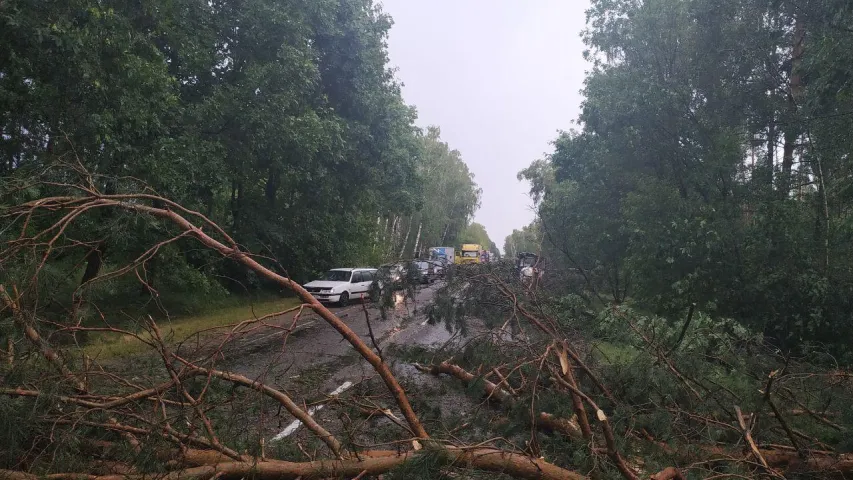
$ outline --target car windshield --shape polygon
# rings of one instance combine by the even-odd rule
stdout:
[[[526,266],[533,266],[536,262],[536,258],[534,257],[525,257],[520,260],[521,265]]]
[[[352,271],[333,270],[329,270],[325,275],[324,280],[329,281],[345,282],[349,282],[351,275]]]
[[[465,257],[474,258],[478,257],[479,256],[479,252],[475,251],[463,251],[462,255]]]

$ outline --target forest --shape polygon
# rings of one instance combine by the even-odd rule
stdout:
[[[459,152],[442,140],[440,127],[419,128],[389,62],[387,41],[393,21],[373,0],[139,0],[0,0],[0,436],[0,480],[495,479],[568,480],[853,479],[853,257],[853,163],[853,5],[846,0],[591,0],[582,34],[588,66],[576,128],[558,133],[548,154],[513,175],[528,185],[536,219],[505,237],[500,261],[448,266],[434,282],[415,281],[413,270],[385,285],[378,280],[352,306],[323,304],[302,283],[332,266],[372,266],[414,258],[430,246],[478,243],[498,253],[483,224],[472,221],[483,194]],[[522,251],[539,255],[531,266],[514,262]]]
[[[584,38],[593,67],[586,79],[582,111],[575,130],[564,132],[553,141],[553,153],[518,173],[529,182],[538,210],[537,221],[507,238],[506,245],[543,253],[557,270],[570,269],[582,275],[588,296],[609,302],[629,301],[650,312],[682,318],[693,308],[724,318],[732,318],[772,339],[780,348],[802,350],[813,344],[829,348],[839,360],[850,363],[851,311],[853,296],[853,236],[851,163],[853,122],[853,80],[848,64],[853,54],[852,5],[843,1],[777,1],[713,1],[594,2]]]
[[[479,203],[480,191],[460,154],[441,140],[439,128],[417,129],[415,107],[405,104],[387,58],[386,39],[392,20],[370,1],[215,1],[208,4],[194,0],[125,2],[12,0],[0,4],[0,174],[5,202],[24,201],[52,194],[50,188],[25,188],[27,181],[61,164],[76,164],[104,180],[104,193],[118,193],[120,180],[136,179],[141,187],[201,212],[222,226],[242,247],[278,260],[294,278],[304,280],[332,266],[373,265],[406,257],[430,246],[455,244],[466,230]],[[149,283],[166,295],[162,300],[178,311],[188,310],[225,295],[269,288],[263,281],[193,248],[191,243],[180,241],[165,247],[147,269]],[[72,250],[49,261],[56,280],[66,292],[141,254],[154,226],[107,215],[88,218],[69,234],[78,242]],[[135,282],[117,283],[111,297],[119,302],[140,301]]]

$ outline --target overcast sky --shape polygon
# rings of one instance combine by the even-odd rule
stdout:
[[[583,44],[578,36],[586,23],[584,13],[589,5],[589,0],[381,0],[384,10],[392,16],[395,23],[390,33],[389,50],[392,65],[398,68],[397,77],[404,83],[403,94],[406,102],[417,107],[420,126],[438,125],[446,142],[461,153],[483,191],[481,207],[474,220],[484,224],[492,240],[502,249],[505,237],[514,229],[528,224],[534,216],[526,185],[516,179],[517,172],[552,149],[549,144],[559,131],[571,128],[582,99],[579,93],[588,64],[582,58]]]

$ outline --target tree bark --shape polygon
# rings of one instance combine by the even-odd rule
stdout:
[[[775,165],[775,157],[776,139],[777,135],[776,130],[775,120],[773,118],[768,126],[767,149],[765,164],[766,172],[766,182],[772,190]]]
[[[97,277],[103,264],[103,258],[106,252],[107,247],[106,242],[102,240],[91,250],[86,254],[85,259],[87,265],[82,278],[80,282],[80,286],[84,285],[91,280]]]
[[[412,218],[410,217],[408,224],[406,228],[406,233],[404,238],[402,244],[398,258],[401,259],[403,258],[411,231],[412,227]]]
[[[390,251],[386,250],[386,255],[392,255],[396,248],[398,235],[397,236],[398,224],[400,217],[394,214],[393,220],[389,234],[390,236],[389,243],[388,247]]]
[[[379,242],[380,237],[381,219],[381,215],[377,215],[377,223],[374,236],[374,241],[372,250],[375,252],[377,246]]]
[[[477,380],[476,376],[457,365],[452,364],[445,362],[436,365],[424,366],[417,364],[414,366],[420,371],[434,375],[445,374],[455,377],[463,382],[466,386]],[[484,389],[490,398],[503,402],[510,402],[514,399],[511,394],[503,388],[483,378],[482,380]]]
[[[271,168],[269,174],[265,187],[265,195],[267,204],[271,209],[275,207],[278,188],[279,182],[280,174],[277,169]]]
[[[342,460],[319,460],[308,462],[290,462],[273,460],[252,462],[228,462],[189,468],[161,475],[162,480],[197,480],[253,478],[261,480],[351,478],[365,472],[371,476],[383,474],[420,455],[409,451],[399,455],[391,455]],[[443,464],[463,468],[469,468],[506,474],[516,478],[535,480],[586,480],[585,476],[554,465],[543,460],[491,448],[475,448],[439,447]],[[0,478],[7,480],[41,480],[46,478],[52,480],[143,480],[151,475],[117,475],[57,474],[42,476],[14,471],[0,470]]]
[[[799,137],[799,127],[796,121],[798,105],[802,95],[802,87],[801,68],[803,53],[803,43],[805,35],[805,27],[798,14],[795,19],[795,23],[793,39],[788,101],[789,119],[785,128],[784,137],[782,169],[783,175],[783,184],[781,188],[781,195],[787,196],[791,181],[791,175],[796,144]]]
[[[413,251],[415,256],[419,254],[419,249],[421,236],[422,228],[422,222],[419,222],[419,224],[415,242]]]

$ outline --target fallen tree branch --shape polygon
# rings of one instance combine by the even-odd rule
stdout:
[[[686,478],[680,470],[674,467],[667,467],[667,468],[651,476],[649,480],[686,480]]]
[[[557,417],[549,413],[541,412],[537,419],[537,426],[541,428],[558,432],[577,440],[584,438],[584,434],[578,424],[576,418],[568,419]]]
[[[741,410],[738,406],[734,407],[740,429],[745,440],[755,458],[764,468],[769,474],[774,474],[767,462],[755,443],[752,437],[751,432],[747,425]]]
[[[687,318],[676,341],[668,353],[670,355],[678,349],[682,343],[685,337],[693,318],[694,312],[696,305],[695,301],[690,304],[688,313]]]
[[[304,302],[349,342],[354,348],[377,372],[393,396],[411,429],[421,439],[430,438],[415,413],[405,392],[388,365],[345,323],[309,293],[298,283],[263,266],[250,255],[239,248],[238,244],[218,225],[202,214],[158,195],[141,193],[137,194],[102,194],[92,186],[56,184],[83,193],[83,196],[55,196],[24,203],[12,209],[9,215],[30,216],[37,210],[58,211],[69,211],[64,217],[51,227],[30,238],[24,238],[26,225],[20,238],[13,242],[17,245],[23,242],[35,242],[37,238],[55,230],[58,232],[48,246],[48,250],[69,224],[86,211],[98,208],[115,208],[149,215],[167,220],[207,247],[255,272],[262,277],[296,293]],[[205,232],[188,218],[199,221],[230,245],[225,244]],[[89,176],[81,166],[77,173]],[[148,206],[147,202],[164,207]],[[10,249],[14,251],[21,247],[17,246]]]
[[[261,480],[310,479],[353,477],[367,471],[366,475],[380,475],[404,464],[422,453],[408,453],[390,456],[364,456],[359,459],[333,460],[322,460],[307,462],[290,462],[273,460],[252,462],[229,462],[204,465],[170,472],[159,477],[163,480],[205,480],[220,479],[227,480],[249,477]],[[477,448],[439,447],[426,453],[438,455],[444,465],[507,474],[519,479],[542,480],[587,480],[583,475],[562,468],[542,460],[493,448]],[[93,475],[70,473],[51,474],[42,476],[16,471],[0,470],[0,477],[4,480],[144,480],[151,475]],[[199,453],[189,458],[199,459]],[[218,451],[210,459],[217,458]]]
[[[608,455],[617,467],[622,475],[627,480],[640,480],[637,475],[627,464],[617,448],[613,431],[608,418],[604,411],[600,409],[594,401],[580,390],[560,377],[554,377],[559,383],[579,396],[596,411],[596,417],[601,425],[607,449]]]
[[[97,195],[96,197],[105,206],[112,206],[124,209],[148,214],[169,220],[192,235],[203,244],[215,250],[225,257],[233,259],[263,277],[293,291],[321,317],[343,336],[355,349],[377,372],[392,394],[411,429],[420,438],[425,439],[429,437],[414,411],[405,392],[388,366],[379,355],[366,345],[352,329],[309,293],[298,283],[291,279],[278,274],[260,264],[256,260],[233,244],[229,247],[204,232],[177,212],[169,209],[151,207],[138,203],[132,203],[133,200],[167,201],[163,197],[151,195],[140,194],[136,195]],[[74,197],[58,197],[53,200],[60,203],[70,200]],[[181,208],[186,212],[194,216],[206,219],[202,214]],[[216,225],[208,220],[207,224]]]
[[[588,442],[592,437],[592,431],[583,402],[580,396],[575,392],[578,388],[571,365],[568,359],[567,346],[563,345],[564,347],[556,350],[560,362],[563,379],[575,388],[570,393],[574,410],[583,436]]]
[[[253,389],[276,400],[292,415],[307,427],[316,436],[326,444],[336,457],[341,458],[343,449],[341,443],[329,432],[315,421],[313,417],[301,408],[287,395],[262,383],[250,379],[242,375],[196,366],[177,356],[173,355],[180,361],[186,364],[196,374],[216,377],[240,385]]]
[[[21,309],[17,298],[12,298],[6,290],[4,285],[0,284],[0,300],[4,308],[8,308],[11,311],[14,322],[22,328],[26,337],[42,354],[48,361],[56,367],[63,376],[73,381],[76,389],[82,392],[86,391],[85,383],[76,377],[67,366],[63,359],[56,352],[39,334],[36,329],[32,326],[25,313]]]
[[[482,377],[478,377],[459,366],[445,362],[435,365],[425,366],[415,363],[414,367],[420,371],[434,375],[445,374],[455,377],[460,380],[467,386],[473,383],[479,379],[483,382],[483,386],[488,396],[502,402],[511,402],[514,400],[512,395],[507,391],[490,381]]]

